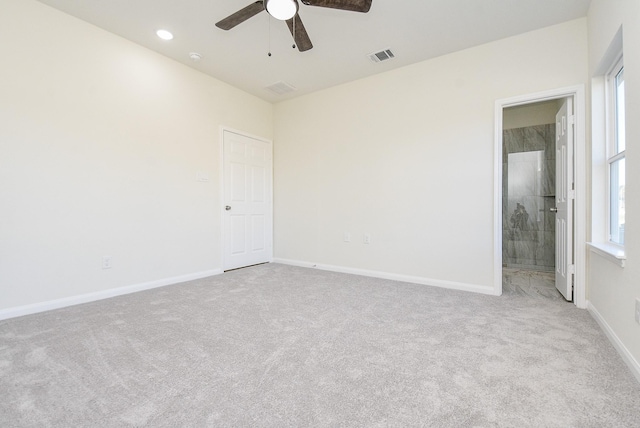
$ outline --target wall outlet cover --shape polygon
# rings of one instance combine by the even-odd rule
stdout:
[[[102,269],[108,269],[112,268],[112,257],[110,256],[103,256],[102,263]]]

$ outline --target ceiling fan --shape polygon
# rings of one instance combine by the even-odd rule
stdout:
[[[259,0],[223,19],[215,24],[219,28],[225,30],[229,30],[259,13],[265,9],[272,16],[277,19],[285,21],[294,39],[295,44],[300,52],[307,51],[313,47],[310,39],[298,13],[299,6],[297,0]],[[304,4],[308,6],[314,6],[366,13],[370,10],[372,0],[299,0]]]

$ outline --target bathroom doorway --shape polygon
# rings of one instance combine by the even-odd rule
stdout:
[[[546,93],[496,101],[496,179],[495,194],[496,214],[495,247],[496,261],[496,288],[499,293],[516,291],[544,298],[560,298],[572,301],[581,308],[585,305],[583,277],[584,257],[576,248],[584,248],[584,196],[582,191],[576,193],[576,184],[584,183],[584,107],[583,88],[578,87]],[[569,138],[570,145],[562,145]],[[568,105],[571,110],[565,114]],[[567,128],[571,133],[567,138]]]
[[[510,107],[503,110],[503,124],[502,139],[503,143],[502,218],[502,246],[503,292],[519,293],[542,298],[556,298],[560,295],[555,288],[556,234],[556,221],[554,209],[556,204],[556,114],[560,108],[563,100],[557,99]]]

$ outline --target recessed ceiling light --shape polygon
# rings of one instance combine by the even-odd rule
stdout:
[[[157,36],[164,40],[172,40],[174,36],[173,35],[172,33],[167,30],[161,29],[156,32]]]

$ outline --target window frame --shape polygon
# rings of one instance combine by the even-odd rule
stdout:
[[[626,138],[626,129],[619,129],[618,90],[618,76],[624,72],[624,63],[622,54],[619,54],[605,75],[605,100],[606,136],[606,163],[607,167],[606,182],[606,204],[607,208],[606,223],[606,235],[608,244],[624,249],[624,234],[621,242],[614,241],[613,224],[613,213],[618,212],[618,206],[614,210],[612,197],[613,195],[612,187],[613,181],[611,176],[614,164],[626,159],[626,143],[623,150],[618,150],[618,145],[620,133],[624,132]],[[623,126],[627,120],[623,119]],[[626,98],[622,102],[626,102]]]

